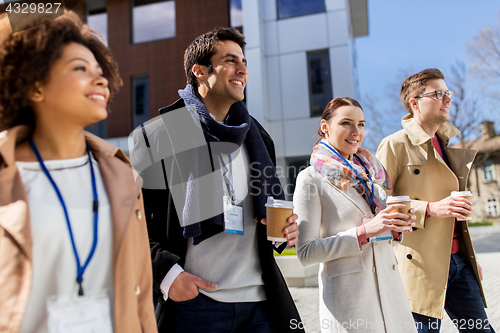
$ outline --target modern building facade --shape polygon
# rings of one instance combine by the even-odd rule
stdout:
[[[247,45],[245,54],[248,61],[247,105],[252,115],[262,122],[275,141],[278,160],[278,171],[283,182],[287,184],[287,196],[291,198],[297,173],[307,165],[312,149],[318,138],[316,134],[322,112],[327,103],[333,98],[339,96],[358,97],[354,38],[368,35],[367,0],[242,0],[243,18],[243,31],[246,37]]]
[[[111,104],[112,111],[106,121],[95,126],[90,130],[128,151],[126,138],[132,130],[144,122],[158,115],[158,109],[174,102],[178,99],[177,90],[185,86],[186,80],[183,68],[183,55],[186,48],[195,37],[218,26],[228,26],[230,22],[230,13],[228,0],[187,0],[181,1],[167,0],[80,0],[74,10],[83,16],[91,28],[101,32],[119,65],[120,72],[124,85]]]

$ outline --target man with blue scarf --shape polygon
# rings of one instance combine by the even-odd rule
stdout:
[[[184,65],[188,83],[185,89],[179,90],[180,99],[170,106],[160,109],[160,116],[137,129],[131,135],[131,159],[134,167],[143,178],[143,193],[150,240],[153,269],[153,288],[159,332],[291,332],[294,322],[300,322],[300,317],[273,255],[273,250],[280,252],[288,245],[295,245],[298,233],[295,213],[288,220],[290,224],[285,229],[286,243],[274,244],[267,240],[265,222],[265,203],[268,196],[284,200],[284,193],[275,171],[275,154],[273,141],[263,128],[248,112],[243,101],[247,75],[246,60],[243,53],[245,38],[236,29],[216,28],[194,40],[184,54]]]

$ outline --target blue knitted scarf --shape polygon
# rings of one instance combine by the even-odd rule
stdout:
[[[219,153],[230,154],[244,144],[248,150],[251,166],[251,172],[250,176],[252,185],[249,189],[249,194],[253,200],[253,216],[259,220],[266,216],[265,204],[268,196],[272,196],[277,199],[284,200],[284,192],[269,154],[258,128],[243,102],[236,102],[231,106],[224,123],[217,122],[210,114],[200,99],[195,95],[192,85],[188,84],[185,89],[178,91],[186,106],[195,105],[205,138],[211,149],[211,165],[212,171],[219,171],[220,166],[218,157]],[[222,213],[209,219],[183,227],[183,234],[185,238],[192,237],[194,245],[214,235],[224,231],[224,217]],[[215,185],[215,192],[212,198],[215,206],[220,207],[222,203],[223,183]],[[196,193],[187,193],[185,205],[189,208],[191,198],[195,197]],[[209,143],[233,143],[229,145],[209,144]],[[190,210],[185,210],[183,214],[190,214]],[[196,190],[188,187],[188,192]]]

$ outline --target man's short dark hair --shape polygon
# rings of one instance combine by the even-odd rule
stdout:
[[[184,54],[184,67],[187,79],[187,83],[193,85],[193,86],[197,92],[197,83],[195,75],[192,72],[192,68],[195,64],[207,66],[210,73],[212,70],[210,61],[213,55],[216,53],[215,48],[219,42],[229,40],[235,42],[241,47],[243,51],[246,44],[244,36],[237,30],[233,28],[227,28],[219,27],[199,36],[189,45]]]
[[[433,79],[443,79],[444,81],[445,75],[438,69],[434,68],[424,69],[424,70],[409,77],[405,80],[401,87],[400,96],[401,101],[409,113],[413,115],[413,111],[410,105],[409,100],[414,97],[424,93],[426,86],[426,81]]]

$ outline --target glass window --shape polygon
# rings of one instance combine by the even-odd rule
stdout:
[[[307,55],[308,68],[309,86],[310,104],[311,116],[320,116],[323,110],[333,97],[333,93],[330,70],[329,50],[310,52]]]
[[[491,217],[498,217],[499,215],[499,211],[498,198],[496,197],[489,197],[491,198],[487,198],[487,208],[486,206],[488,216]]]
[[[105,138],[107,138],[107,119],[105,119],[97,123],[86,127],[85,130],[104,139]]]
[[[483,165],[482,169],[483,168],[484,181],[487,182],[491,182],[495,180],[495,175],[494,164],[491,162],[487,162]]]
[[[133,44],[175,37],[176,29],[175,1],[143,0],[132,0],[132,34]]]
[[[293,17],[318,13],[325,12],[325,4],[324,0],[278,0],[278,15],[279,19],[283,19]]]
[[[149,81],[148,77],[136,77],[132,79],[132,102],[133,108],[132,112],[133,122],[133,130],[139,126],[149,120]]]
[[[309,166],[309,161],[310,157],[305,156],[303,157],[296,157],[287,159],[287,168],[286,173],[288,184],[285,188],[285,194],[288,200],[292,200],[294,191],[295,191],[296,181],[298,174],[303,170]]]
[[[230,23],[231,27],[242,27],[243,25],[243,17],[242,4],[242,0],[230,0],[229,3],[230,9],[229,7],[230,13]]]
[[[108,42],[107,35],[107,19],[106,4],[106,0],[90,0],[85,3],[85,7],[86,21],[90,28],[99,32],[103,36],[106,46]]]

